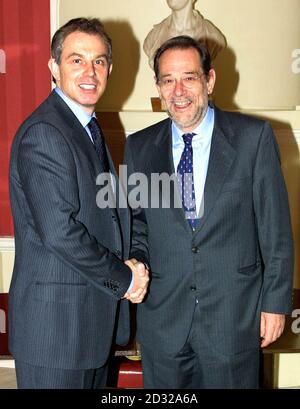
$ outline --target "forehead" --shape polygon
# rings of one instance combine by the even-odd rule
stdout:
[[[103,40],[100,36],[92,34],[88,34],[83,32],[75,31],[77,32],[70,33],[65,39],[63,43],[62,53],[76,52],[83,53],[84,51],[88,52],[92,51],[101,54],[106,54],[107,48]]]
[[[161,74],[165,74],[169,72],[186,72],[199,71],[201,68],[200,58],[199,54],[197,50],[193,48],[189,48],[187,49],[168,49],[161,55],[159,65],[159,70]]]

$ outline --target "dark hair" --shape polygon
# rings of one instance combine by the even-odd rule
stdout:
[[[160,58],[165,51],[172,49],[183,49],[181,50],[192,48],[196,49],[199,54],[200,62],[202,69],[207,78],[211,67],[211,58],[209,53],[205,46],[198,41],[188,36],[181,36],[173,37],[162,44],[158,49],[155,54],[154,59],[154,70],[157,82],[159,79],[159,68]]]
[[[107,48],[107,56],[108,64],[111,65],[112,63],[112,43],[110,38],[106,32],[105,33],[104,27],[100,20],[96,18],[77,18],[69,21],[64,25],[57,30],[53,37],[51,44],[51,55],[55,60],[57,64],[61,64],[61,59],[63,44],[67,36],[72,33],[77,31],[93,35],[98,35],[102,39],[105,44]]]

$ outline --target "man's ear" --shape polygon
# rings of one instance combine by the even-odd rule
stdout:
[[[214,89],[216,78],[216,74],[214,68],[210,69],[208,77],[207,86],[208,95],[212,94],[212,93]]]
[[[158,86],[158,81],[155,75],[154,78],[154,79],[157,90],[160,98],[161,98],[161,92],[159,84]]]
[[[113,68],[113,64],[112,63],[109,67],[108,74],[108,76],[110,76]]]
[[[156,87],[159,95],[160,101],[160,107],[161,111],[165,111],[167,109],[166,105],[165,100],[162,96],[161,89],[157,82],[157,80],[155,76],[154,78]]]
[[[48,66],[51,73],[53,77],[54,79],[55,77],[56,82],[59,82],[60,80],[60,73],[59,66],[55,60],[56,59],[52,58],[48,61]]]

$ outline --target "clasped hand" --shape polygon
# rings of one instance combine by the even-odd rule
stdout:
[[[132,271],[134,280],[134,284],[132,288],[129,292],[126,292],[123,298],[125,298],[133,303],[141,303],[143,300],[147,291],[148,286],[149,282],[149,270],[145,267],[144,263],[140,262],[133,258],[124,262]]]
[[[285,323],[285,315],[272,313],[262,312],[261,317],[260,334],[262,339],[261,346],[263,348],[269,345],[280,337],[284,329]]]

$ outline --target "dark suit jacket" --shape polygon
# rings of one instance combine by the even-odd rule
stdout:
[[[128,288],[131,280],[131,271],[121,260],[129,255],[129,217],[127,209],[100,209],[96,204],[96,196],[99,188],[96,184],[96,178],[100,171],[100,161],[86,131],[62,99],[54,91],[43,104],[25,121],[18,131],[12,146],[10,168],[10,192],[15,231],[15,262],[9,297],[9,343],[11,352],[16,359],[36,365],[49,367],[78,369],[95,368],[104,364],[110,351],[119,301]],[[129,324],[127,320],[119,333],[119,343],[126,343],[129,335]],[[121,301],[121,316],[128,320],[128,301]],[[113,165],[109,156],[111,170]]]
[[[162,208],[142,208],[133,210],[133,237],[132,256],[149,262],[151,270],[151,281],[149,294],[145,302],[138,306],[138,337],[141,342],[167,353],[179,352],[186,340],[191,326],[196,299],[198,299],[202,320],[196,323],[198,334],[206,337],[211,346],[224,354],[233,354],[259,346],[260,312],[289,313],[291,305],[291,296],[293,261],[292,239],[287,194],[281,170],[277,146],[270,125],[265,122],[243,115],[223,112],[215,108],[215,121],[204,196],[204,214],[200,221],[200,227],[193,233],[186,219],[182,208]],[[171,143],[171,121],[167,119],[128,137],[126,148],[126,161],[129,175],[135,172],[145,173],[150,181],[151,173],[165,173],[171,175],[174,171]],[[171,187],[172,204],[179,192],[176,184]],[[160,187],[158,193],[168,196],[167,190]],[[167,196],[162,203],[167,203]]]

